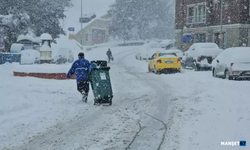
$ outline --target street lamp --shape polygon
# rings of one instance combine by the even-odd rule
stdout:
[[[222,48],[224,48],[223,44],[224,40],[223,41],[224,37],[223,33],[222,29],[223,31],[223,25],[222,27],[223,23],[223,0],[220,0],[221,6],[220,22],[220,28],[221,26],[220,31],[219,39],[220,43],[220,48],[224,49]]]
[[[81,24],[81,32],[80,30],[81,36],[81,46],[83,43],[82,30],[82,0],[81,1],[81,20],[80,18]]]

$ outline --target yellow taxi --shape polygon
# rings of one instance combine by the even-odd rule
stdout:
[[[169,53],[165,51],[166,52],[162,51],[164,52],[156,52],[149,58],[148,69],[149,72],[159,73],[176,72],[180,72],[181,68],[181,62],[178,56],[174,53]]]

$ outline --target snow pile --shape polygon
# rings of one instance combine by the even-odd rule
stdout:
[[[24,50],[20,52],[21,54],[21,64],[35,64],[33,63],[37,60],[39,60],[40,56],[40,52],[36,50],[31,49],[29,50]]]
[[[43,33],[40,37],[41,40],[53,40],[51,35],[47,33]]]
[[[12,71],[37,72],[67,72],[72,64],[60,65],[49,65],[49,64],[26,66],[22,66],[15,64],[6,64],[0,66],[1,83],[0,88],[5,93],[0,93],[0,111],[0,128],[3,129],[0,133],[1,142],[0,149],[4,147],[15,149],[81,149],[86,148],[91,150],[98,149],[126,149],[130,142],[136,137],[135,141],[131,144],[131,149],[157,149],[158,145],[162,139],[164,131],[164,127],[159,120],[167,124],[167,133],[161,149],[190,149],[195,150],[228,149],[227,145],[224,147],[220,146],[220,141],[229,141],[250,140],[250,135],[247,131],[250,124],[250,117],[246,114],[250,113],[249,102],[250,95],[248,91],[250,86],[248,81],[238,82],[233,82],[212,77],[211,72],[197,72],[185,70],[178,74],[158,75],[151,73],[147,73],[148,62],[136,60],[134,56],[138,51],[138,46],[118,47],[112,47],[107,45],[85,52],[85,57],[89,60],[107,60],[106,51],[110,47],[115,60],[108,64],[111,68],[110,73],[113,90],[115,98],[111,107],[94,106],[92,91],[90,91],[89,100],[88,104],[82,103],[80,94],[76,91],[76,84],[74,80],[57,81],[26,77],[13,77]],[[141,125],[141,130],[139,136],[135,136],[140,129],[139,122]],[[158,121],[152,117],[159,119]]]
[[[11,14],[7,15],[0,15],[0,19],[2,24],[7,25],[11,24],[13,20],[13,15]]]
[[[29,20],[30,18],[26,13],[23,13],[19,14],[19,16],[21,18],[15,18],[13,14],[5,15],[0,15],[0,20],[2,24],[8,26],[12,26],[12,25],[16,26],[20,23],[19,19],[22,20]]]

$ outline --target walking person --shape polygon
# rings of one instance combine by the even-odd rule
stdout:
[[[78,56],[79,59],[74,62],[67,75],[67,78],[70,78],[74,73],[76,76],[77,85],[77,89],[82,95],[82,100],[83,102],[87,102],[88,95],[89,91],[89,78],[88,76],[90,64],[88,60],[84,58],[84,53],[79,53]]]
[[[110,47],[106,53],[107,57],[108,55],[108,61],[110,64],[110,60],[113,60],[112,51],[111,53]]]

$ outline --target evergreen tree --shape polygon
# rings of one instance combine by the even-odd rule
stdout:
[[[17,37],[21,34],[25,34],[29,32],[33,32],[37,36],[39,36],[43,33],[47,33],[51,34],[53,38],[58,38],[60,34],[65,34],[62,27],[60,25],[60,20],[66,17],[64,14],[65,8],[71,6],[71,0],[4,0],[0,2],[0,24],[6,25],[7,27],[5,34],[5,41],[8,50],[12,43],[16,41]],[[12,21],[6,22],[6,18]]]
[[[140,38],[140,39],[165,38],[173,38],[174,20],[174,16],[173,9],[174,1],[152,0],[116,0],[116,3],[112,7],[112,13],[113,15],[111,23],[111,35],[121,38],[125,40]]]

